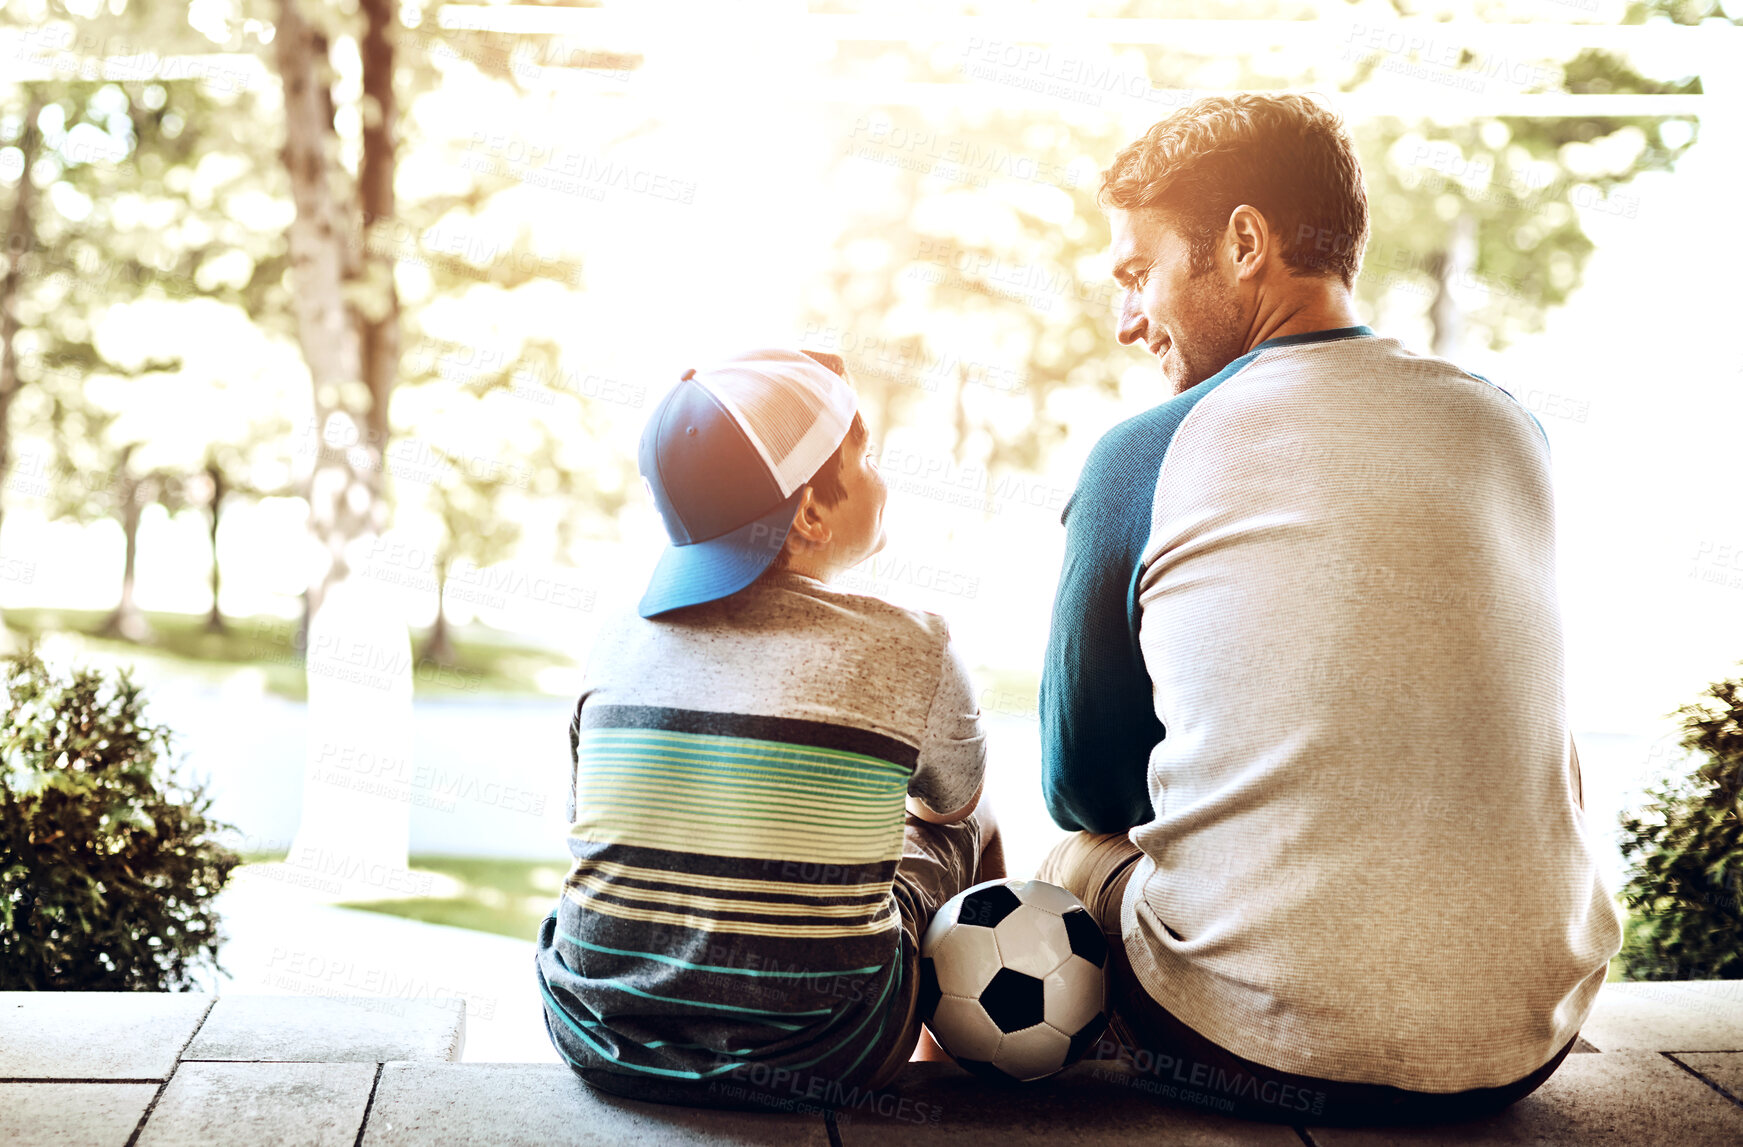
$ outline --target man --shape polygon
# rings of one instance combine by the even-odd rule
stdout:
[[[1361,168],[1338,118],[1306,97],[1242,95],[1201,100],[1155,126],[1116,158],[1101,184],[1122,300],[1118,340],[1155,353],[1174,396],[1114,428],[1094,447],[1063,517],[1068,536],[1041,689],[1044,798],[1067,837],[1038,873],[1084,898],[1114,942],[1116,1034],[1136,1064],[1195,1102],[1260,1118],[1349,1122],[1459,1118],[1497,1109],[1536,1088],[1570,1049],[1620,944],[1620,926],[1586,841],[1564,699],[1548,447],[1540,424],[1509,394],[1443,360],[1417,356],[1359,323],[1350,297],[1368,227]]]

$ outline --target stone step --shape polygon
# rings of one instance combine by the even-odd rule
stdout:
[[[496,1063],[447,1064],[390,1063],[383,1067],[362,1147],[407,1147],[439,1143],[447,1147],[539,1147],[631,1143],[686,1144],[761,1144],[824,1147],[830,1142],[822,1114],[737,1112],[637,1102],[595,1092],[565,1065]]]
[[[1495,1117],[1458,1124],[1406,1129],[1349,1129],[1308,1127],[1312,1142],[1320,1147],[1375,1147],[1410,1144],[1459,1145],[1543,1145],[1553,1147],[1732,1147],[1743,1142],[1743,1109],[1657,1051],[1618,1051],[1568,1057],[1542,1086]]]
[[[465,1000],[409,1000],[385,998],[328,997],[318,998],[267,995],[220,996],[182,1057],[186,1060],[377,1062],[404,1060],[458,1062],[465,1043]]]
[[[1240,1122],[1207,1108],[1170,1102],[1127,1064],[1081,1063],[1043,1084],[994,1087],[949,1064],[915,1063],[880,1093],[842,1096],[830,1116],[798,1093],[790,1110],[740,1112],[640,1103],[593,1092],[563,1064],[456,1062],[464,1043],[463,1002],[137,993],[0,993],[0,1144],[175,1147],[196,1144],[504,1147],[608,1143],[872,1144],[941,1142],[1062,1145],[1123,1141],[1207,1145],[1534,1144],[1729,1147],[1743,1143],[1743,1008],[1735,982],[1701,984],[1627,984],[1606,986],[1587,1028],[1594,1051],[1568,1057],[1542,1088],[1494,1118],[1435,1127],[1358,1129]]]
[[[0,992],[0,1080],[51,1079],[82,1080],[164,1080],[172,1073],[182,1051],[208,1013],[217,996],[190,993],[71,992]]]

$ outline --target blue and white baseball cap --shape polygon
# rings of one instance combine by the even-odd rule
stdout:
[[[703,371],[689,371],[655,406],[640,441],[639,465],[670,537],[638,608],[643,618],[721,598],[745,588],[767,569],[784,546],[804,487],[846,438],[857,408],[857,397],[839,373],[805,351],[763,348],[735,355]]]

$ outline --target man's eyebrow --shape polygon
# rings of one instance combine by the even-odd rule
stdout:
[[[1143,260],[1140,254],[1134,254],[1124,258],[1114,267],[1113,276],[1116,281],[1123,282],[1129,275],[1134,266]]]

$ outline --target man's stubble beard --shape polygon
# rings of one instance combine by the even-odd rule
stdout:
[[[1235,293],[1225,289],[1209,268],[1202,272],[1193,274],[1188,282],[1204,285],[1195,292],[1192,305],[1187,311],[1195,333],[1203,336],[1190,360],[1180,354],[1178,346],[1170,352],[1171,366],[1178,366],[1179,374],[1169,372],[1169,380],[1177,395],[1215,375],[1245,351],[1246,323],[1242,315],[1239,300]]]

